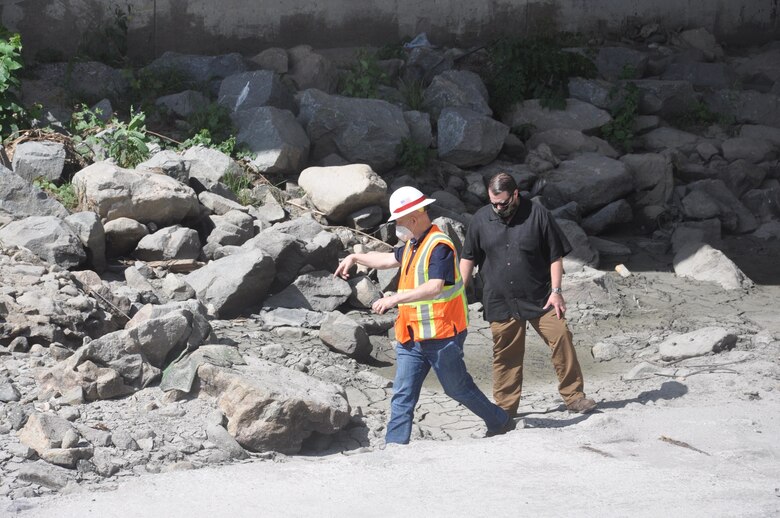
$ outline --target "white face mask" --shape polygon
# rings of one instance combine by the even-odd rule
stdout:
[[[399,225],[397,225],[395,230],[396,236],[399,240],[405,242],[414,237],[412,231],[406,227]]]

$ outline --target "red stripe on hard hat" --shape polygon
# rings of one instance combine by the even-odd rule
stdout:
[[[394,213],[398,213],[403,211],[414,206],[419,203],[425,201],[426,197],[424,194],[423,196],[413,201],[399,207],[392,212]]]

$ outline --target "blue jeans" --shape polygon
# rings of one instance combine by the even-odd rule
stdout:
[[[387,426],[386,443],[408,444],[412,427],[414,409],[418,401],[423,382],[432,366],[446,394],[463,405],[483,420],[489,431],[495,431],[503,427],[510,418],[503,409],[492,403],[476,385],[467,370],[463,358],[463,345],[468,332],[464,331],[453,337],[444,339],[434,339],[410,343],[406,346],[396,343],[397,367],[394,383],[394,393],[391,400],[391,417]]]

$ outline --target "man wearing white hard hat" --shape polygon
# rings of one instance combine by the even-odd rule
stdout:
[[[377,269],[400,267],[398,293],[378,299],[371,307],[374,312],[381,314],[396,306],[399,312],[395,326],[397,364],[390,420],[387,426],[386,443],[409,443],[413,419],[413,412],[418,400],[423,382],[432,367],[446,393],[485,421],[488,436],[504,433],[512,429],[514,422],[505,411],[490,401],[475,384],[467,371],[463,358],[463,345],[467,334],[468,308],[463,284],[458,267],[458,257],[452,240],[432,223],[425,207],[435,202],[417,189],[409,186],[397,189],[391,196],[389,202],[391,214],[389,221],[396,221],[396,235],[406,244],[392,252],[351,254],[341,261],[334,274],[346,279],[352,266],[358,264]]]

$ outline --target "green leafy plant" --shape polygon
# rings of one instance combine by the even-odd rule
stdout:
[[[379,48],[376,52],[376,57],[378,60],[397,59],[404,59],[406,55],[403,45],[408,39],[406,41],[402,41],[398,43],[392,44],[386,44]]]
[[[408,138],[404,138],[401,142],[401,149],[399,159],[400,164],[406,169],[414,173],[422,172],[427,166],[430,160],[432,152],[429,148]]]
[[[147,145],[151,140],[145,129],[145,114],[140,111],[133,114],[127,123],[114,119],[109,129],[101,134],[107,155],[115,160],[120,167],[130,168],[134,167],[148,158],[149,154],[149,149]]]
[[[43,178],[39,178],[33,181],[33,185],[48,193],[60,202],[62,205],[71,210],[76,208],[79,203],[72,184],[68,182],[58,185],[51,181]]]
[[[22,46],[19,34],[0,34],[0,135],[5,139],[28,123],[28,113],[15,94],[15,90],[19,88],[20,84],[17,74],[23,66],[21,55]]]
[[[388,78],[379,66],[376,54],[372,54],[364,51],[360,51],[357,56],[357,60],[348,71],[344,75],[340,92],[343,95],[351,97],[368,98],[376,98],[379,85],[387,82]]]
[[[633,141],[635,137],[635,131],[634,129],[639,108],[640,96],[639,88],[635,84],[628,82],[624,88],[624,99],[622,103],[612,111],[612,121],[608,123],[601,128],[601,136],[611,144],[627,152],[633,151]],[[615,96],[618,90],[614,89],[609,95]]]
[[[208,130],[209,136],[214,142],[219,143],[226,141],[231,137],[234,131],[229,110],[225,107],[217,103],[211,103],[194,112],[194,113],[187,118],[187,125],[196,132],[192,136],[205,130]]]
[[[233,155],[236,151],[236,140],[235,136],[231,136],[221,142],[213,139],[210,132],[207,128],[203,128],[196,134],[182,143],[178,148],[181,150],[196,146],[206,147],[216,149],[228,155]]]
[[[497,113],[501,113],[515,103],[528,99],[539,98],[543,107],[560,109],[565,108],[565,101],[568,94],[568,79],[573,76],[588,77],[595,77],[596,71],[595,65],[587,58],[579,53],[563,50],[555,37],[547,36],[534,39],[500,39],[488,47],[489,63],[485,74],[492,106]]]

